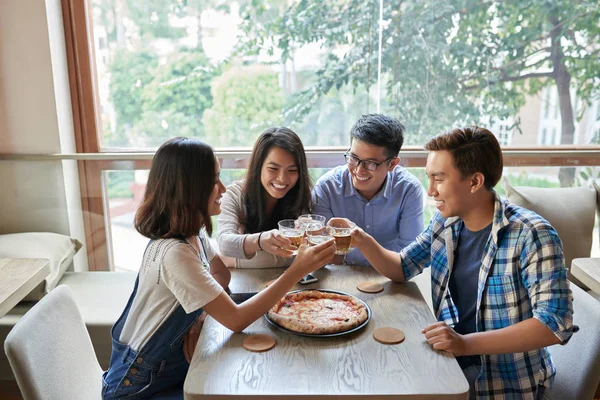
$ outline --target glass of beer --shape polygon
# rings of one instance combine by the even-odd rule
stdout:
[[[307,236],[308,236],[308,232],[318,231],[322,230],[325,226],[325,222],[326,218],[323,216],[315,214],[304,214],[297,218],[295,223],[297,227],[304,228]]]
[[[304,237],[305,227],[297,227],[294,219],[287,219],[285,220],[279,221],[278,225],[280,233],[291,241],[292,245],[295,249],[293,251],[293,255],[296,255]]]
[[[308,239],[310,245],[317,245],[333,238],[333,232],[330,228],[321,226],[319,229],[309,230],[305,231]]]
[[[333,218],[328,222],[327,226],[331,231],[335,239],[336,245],[336,255],[345,255],[349,253],[351,244],[351,238],[350,234],[352,230],[355,226],[355,224],[349,220],[345,218]]]

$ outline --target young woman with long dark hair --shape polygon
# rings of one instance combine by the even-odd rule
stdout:
[[[268,129],[261,134],[254,146],[245,179],[235,182],[228,186],[222,202],[223,209],[218,221],[219,225],[218,241],[220,250],[228,266],[240,268],[258,268],[286,266],[290,264],[293,250],[290,240],[281,235],[277,229],[279,220],[294,219],[303,214],[309,213],[312,207],[311,198],[311,183],[303,145],[298,135],[288,128],[277,127]]]

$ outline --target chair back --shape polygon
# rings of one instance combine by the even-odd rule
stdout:
[[[574,334],[566,345],[555,345],[548,348],[557,370],[552,390],[553,397],[557,399],[567,399],[592,400],[600,381],[600,302],[572,283],[571,288],[573,292],[574,322],[581,329]]]
[[[102,370],[96,358],[90,338],[70,288],[61,285],[50,292],[33,307],[18,321],[5,340],[5,351],[21,392],[25,400],[61,399],[62,400],[101,399],[102,379]]]
[[[585,285],[570,273],[571,263],[574,258],[585,258],[590,257],[593,239],[593,233],[596,209],[596,191],[582,187],[560,188],[514,187],[504,177],[504,185],[507,197],[510,202],[535,212],[549,222],[556,230],[562,242],[565,260],[565,265],[569,271],[569,279],[579,286],[588,289]]]

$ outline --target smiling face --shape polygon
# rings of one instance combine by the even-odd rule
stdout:
[[[212,191],[208,201],[208,212],[210,216],[221,214],[221,198],[226,189],[220,179],[220,165],[217,159],[215,157],[215,184]]]
[[[448,151],[431,151],[427,159],[426,172],[429,179],[428,195],[434,199],[436,207],[444,218],[448,218],[457,216],[464,219],[472,209],[474,196],[472,190],[472,182],[470,177],[463,177],[460,172],[453,164],[452,154]]]
[[[383,185],[387,176],[387,172],[392,171],[399,162],[399,158],[393,158],[393,159],[380,165],[375,171],[370,171],[365,169],[362,162],[357,166],[347,165],[349,171],[352,179],[352,184],[360,194],[368,200],[372,198],[379,192]],[[349,154],[361,160],[368,161],[372,161],[378,163],[385,161],[388,157],[384,147],[371,145],[360,140],[353,139]]]
[[[282,199],[296,184],[299,177],[298,167],[292,154],[285,150],[274,146],[270,150],[261,168],[261,184],[271,198],[276,199]]]

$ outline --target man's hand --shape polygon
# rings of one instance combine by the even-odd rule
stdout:
[[[464,337],[456,332],[444,322],[438,322],[424,328],[422,332],[425,336],[432,347],[437,350],[442,350],[451,353],[455,356],[459,356],[466,355],[467,351]]]
[[[195,350],[203,324],[207,314],[203,312],[189,330],[185,336],[183,342],[183,351],[187,362],[190,363]]]
[[[366,242],[370,235],[364,232],[364,230],[357,226],[356,226],[352,229],[351,234],[351,239],[352,237],[351,246],[355,247],[360,249],[362,245]]]

